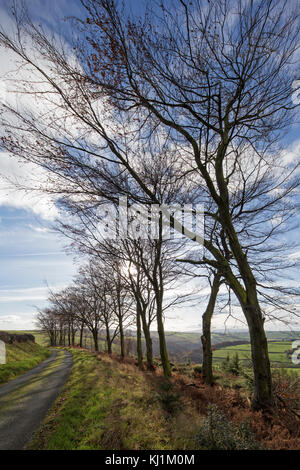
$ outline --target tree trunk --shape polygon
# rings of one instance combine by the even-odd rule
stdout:
[[[71,332],[70,323],[68,326],[68,345],[70,348],[71,344]]]
[[[159,294],[156,296],[157,306],[157,326],[159,338],[160,351],[160,355],[164,373],[165,378],[166,377],[171,377],[172,374],[169,360],[168,355],[165,336],[163,320],[162,301],[161,297]]]
[[[137,310],[139,310],[140,318],[140,322],[142,323],[142,327],[144,335],[146,348],[147,368],[149,370],[154,370],[153,359],[153,354],[152,341],[149,328],[146,317],[147,313],[147,303],[143,299],[140,290],[139,286],[134,289],[135,297],[137,305]]]
[[[106,336],[107,350],[108,354],[112,355],[112,343],[110,335],[109,326],[110,325],[106,324]]]
[[[82,349],[83,346],[83,332],[84,326],[82,323],[80,330],[80,342],[79,344]]]
[[[257,410],[262,409],[266,409],[273,406],[272,378],[268,350],[267,338],[264,329],[264,321],[257,297],[257,293],[256,282],[246,259],[244,261],[248,274],[243,276],[243,280],[245,288],[244,290],[237,282],[233,282],[232,286],[233,290],[238,298],[244,314],[246,318],[249,329],[251,346],[251,353],[254,372],[254,394],[252,404],[252,408]]]
[[[140,311],[141,309],[139,303],[137,305],[136,317],[137,335],[137,355],[138,365],[141,369],[143,365],[142,340],[141,327],[141,318]]]
[[[62,329],[60,329],[59,334],[59,346],[63,346],[63,336]]]
[[[221,275],[217,272],[214,277],[209,300],[207,307],[202,317],[202,335],[201,337],[203,354],[202,373],[202,378],[203,382],[209,385],[213,384],[212,356],[211,333],[211,321],[214,311],[216,300],[220,285],[220,281]]]
[[[93,334],[94,343],[95,351],[98,352],[99,352],[98,337],[98,331],[96,330],[94,330],[92,334]]]
[[[249,329],[251,345],[251,350],[254,373],[254,395],[252,405],[253,409],[265,409],[273,406],[272,380],[266,335],[264,329],[264,322],[258,299],[256,281],[246,255],[243,251],[232,223],[228,210],[223,210],[225,206],[220,206],[220,216],[222,219],[222,225],[226,228],[226,232],[231,250],[238,265],[239,272],[244,284],[243,288],[231,271],[226,269],[226,274],[230,276],[231,284],[229,282],[239,301],[245,315]],[[228,190],[223,186],[219,186],[224,193]]]
[[[58,345],[56,343],[56,337],[55,333],[51,333],[50,331],[50,346],[54,346]]]
[[[72,327],[72,336],[71,334],[72,342],[72,346],[76,345],[75,344],[75,338],[76,332],[73,326]]]
[[[220,222],[224,230],[224,244],[229,243],[230,249],[237,263],[239,272],[244,285],[243,287],[231,270],[230,265],[226,263],[222,265],[226,266],[224,272],[230,286],[234,291],[239,300],[247,321],[250,334],[255,386],[252,406],[256,409],[263,409],[273,405],[272,383],[271,374],[270,363],[268,355],[267,342],[264,330],[262,313],[258,301],[256,282],[255,277],[248,261],[247,256],[240,242],[236,231],[234,225],[230,208],[229,199],[228,182],[224,176],[223,167],[224,157],[228,147],[229,139],[228,126],[222,137],[222,141],[219,145],[215,168],[216,174],[216,179],[220,196],[218,202],[219,216]]]
[[[147,365],[148,370],[154,370],[153,357],[153,352],[152,341],[150,333],[150,330],[147,323],[146,316],[146,312],[141,312],[142,323],[144,336],[145,338],[146,349]]]
[[[166,377],[171,377],[172,374],[167,349],[164,329],[163,318],[163,304],[164,284],[161,261],[162,239],[163,232],[162,227],[162,214],[160,211],[159,220],[159,237],[156,243],[156,248],[155,263],[153,271],[153,285],[155,294],[157,309],[157,326],[159,338],[160,351],[160,355],[162,363],[165,378]]]
[[[252,409],[265,409],[273,406],[272,378],[268,350],[267,338],[264,329],[264,321],[257,297],[257,293],[256,282],[247,261],[245,259],[246,269],[250,270],[250,275],[243,277],[245,288],[244,296],[238,297],[249,327],[251,347],[251,353],[254,372],[254,394],[252,404]]]
[[[121,318],[119,318],[119,324],[120,342],[120,353],[122,358],[126,357],[125,356],[125,343],[124,338],[123,323]]]
[[[251,353],[254,372],[254,394],[252,402],[252,409],[267,409],[273,405],[272,381],[270,364],[268,352],[268,345],[266,335],[264,329],[264,322],[258,302],[246,304],[243,309],[248,323],[250,335],[251,349]]]

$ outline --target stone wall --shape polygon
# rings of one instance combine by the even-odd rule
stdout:
[[[13,333],[9,333],[4,331],[0,331],[0,340],[8,344],[18,343],[31,342],[35,342],[35,337],[31,334],[27,334],[23,333],[21,334]]]

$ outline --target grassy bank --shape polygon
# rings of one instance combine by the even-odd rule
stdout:
[[[200,375],[192,370],[177,368],[171,380],[164,379],[159,368],[153,373],[140,371],[132,360],[120,361],[117,356],[111,357],[105,354],[98,355],[73,348],[74,363],[71,373],[60,395],[49,412],[41,428],[35,435],[28,448],[36,450],[80,450],[84,449],[97,450],[192,450],[212,449],[221,450],[274,449],[300,449],[300,421],[294,417],[299,410],[299,397],[300,383],[297,375],[278,370],[274,378],[274,389],[276,393],[276,403],[273,410],[268,410],[266,414],[251,410],[250,405],[251,394],[248,381],[241,373],[237,376],[220,370],[214,387],[203,384]]]
[[[126,449],[132,450],[145,449],[191,449],[195,447],[195,436],[202,419],[189,401],[177,395],[176,390],[166,383],[163,378],[154,374],[139,371],[134,364],[120,362],[105,355],[100,359],[95,355],[83,351],[73,350],[74,366],[62,393],[50,411],[41,429],[36,435],[28,448],[35,449],[111,449],[115,450]]]
[[[22,343],[6,344],[6,364],[0,365],[0,384],[4,383],[15,378],[33,368],[50,355],[50,351],[41,345],[30,342],[26,343]]]

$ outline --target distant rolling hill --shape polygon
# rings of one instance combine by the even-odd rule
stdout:
[[[201,332],[166,332],[166,336],[167,346],[170,358],[172,361],[181,362],[185,362],[189,360],[197,363],[202,361]],[[244,343],[249,342],[249,337],[246,332],[237,334],[229,333],[221,333],[217,332],[212,334],[212,344],[215,345],[220,344],[223,348],[227,345],[236,344],[237,341]],[[153,349],[155,357],[159,355],[159,342],[157,332],[152,332]]]
[[[167,346],[171,360],[179,362],[185,362],[189,360],[195,363],[202,363],[201,332],[166,332]],[[212,333],[212,344],[217,350],[228,346],[249,343],[250,340],[248,331],[229,331],[225,333],[217,332]],[[269,341],[291,341],[300,339],[300,331],[267,331],[266,333]],[[154,354],[158,356],[159,354],[159,348],[158,337],[156,333],[152,333],[153,341]]]
[[[167,345],[171,361],[180,362],[190,361],[196,363],[202,363],[201,331],[179,332],[166,331],[166,337]],[[226,333],[219,331],[212,332],[212,344],[216,349],[220,349],[230,345],[235,345],[249,343],[249,333],[245,330],[227,330]],[[267,331],[266,333],[269,341],[292,341],[300,338],[300,331]],[[37,330],[32,331],[26,331],[26,333],[33,333],[36,339],[36,342],[44,346],[48,344],[48,340],[45,334]],[[159,357],[159,341],[157,332],[151,330],[154,356]],[[135,341],[135,332],[127,330],[126,335],[131,341],[130,353],[134,355],[136,350]],[[105,348],[103,331],[100,336],[100,341],[101,349]],[[119,347],[118,340],[115,340],[115,350],[118,351]],[[91,337],[86,347],[90,347],[92,343]],[[87,333],[88,338],[91,335]],[[143,350],[145,351],[145,344]]]

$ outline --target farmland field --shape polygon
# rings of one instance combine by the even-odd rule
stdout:
[[[293,364],[290,356],[288,353],[292,347],[292,341],[269,341],[268,344],[269,354],[271,365],[275,366],[279,366],[285,368],[300,368]],[[229,346],[225,348],[215,350],[213,353],[214,364],[219,364],[226,359],[228,355],[231,357],[237,353],[242,363],[246,364],[250,361],[251,355],[250,344],[243,344],[241,345]]]

